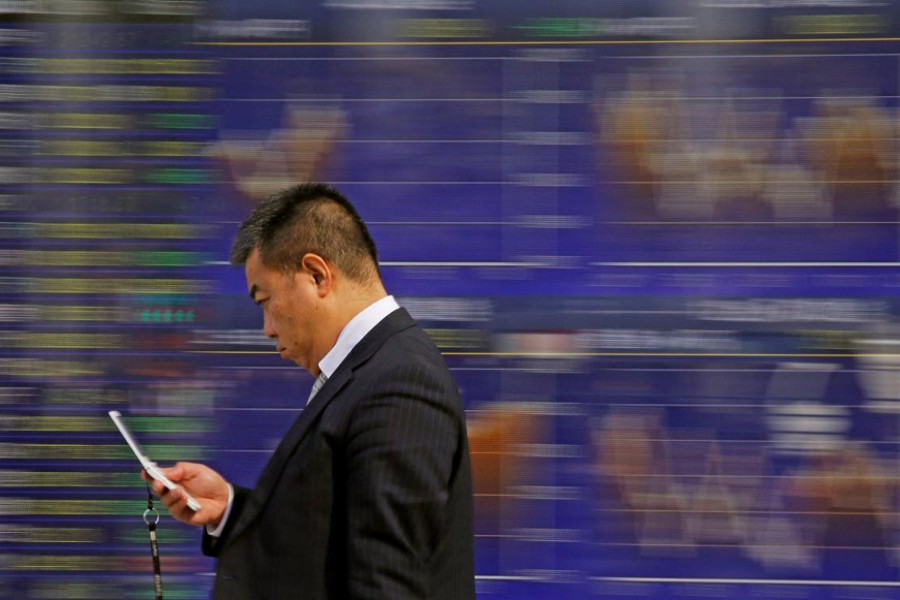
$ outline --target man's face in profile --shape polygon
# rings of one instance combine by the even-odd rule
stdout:
[[[283,359],[292,361],[315,375],[318,371],[317,357],[313,354],[319,329],[317,315],[320,306],[315,279],[301,267],[288,273],[278,269],[272,269],[263,264],[259,250],[255,249],[249,256],[245,264],[245,273],[250,296],[262,310],[264,319],[263,330],[266,336],[276,341],[276,348]]]

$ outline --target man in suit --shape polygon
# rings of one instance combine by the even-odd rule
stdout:
[[[309,371],[317,379],[307,404],[274,453],[253,490],[230,484],[214,470],[196,463],[179,463],[163,472],[180,487],[170,492],[156,481],[152,486],[172,515],[184,522],[204,526],[202,550],[217,558],[215,599],[302,598],[306,600],[381,599],[464,600],[474,598],[471,476],[465,420],[457,388],[437,349],[427,336],[385,290],[379,274],[375,245],[354,207],[336,189],[320,184],[304,184],[279,192],[257,206],[240,227],[232,249],[232,263],[244,265],[250,295],[263,311],[265,334],[274,340],[279,354]],[[203,505],[197,513],[188,508],[182,487]]]

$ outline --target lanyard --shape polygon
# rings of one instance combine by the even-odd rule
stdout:
[[[158,521],[160,517],[158,511],[153,507],[152,494],[148,485],[147,508],[143,514],[144,521],[148,526],[152,559],[153,562],[154,576],[155,600],[163,600],[161,572],[159,553],[156,531]]]

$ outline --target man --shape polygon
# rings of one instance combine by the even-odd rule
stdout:
[[[464,417],[456,386],[437,349],[404,309],[386,294],[378,270],[376,249],[366,227],[352,205],[336,189],[320,184],[304,184],[279,192],[257,206],[240,227],[232,249],[231,263],[244,265],[250,295],[263,312],[265,334],[274,340],[279,354],[318,377],[306,407],[284,437],[252,490],[233,485],[207,466],[184,462],[162,471],[180,487],[170,492],[154,481],[153,488],[174,517],[189,524],[204,525],[203,551],[218,558],[214,594],[217,599],[302,598],[306,600],[360,598],[462,600],[474,598],[471,474]],[[197,513],[187,507],[182,487],[203,505]]]

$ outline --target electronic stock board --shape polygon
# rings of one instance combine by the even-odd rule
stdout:
[[[250,486],[305,399],[312,378],[277,359],[246,294],[242,271],[226,264],[236,224],[262,197],[299,180],[331,181],[356,203],[379,247],[385,285],[433,336],[460,385],[467,411],[475,482],[477,583],[480,598],[896,598],[900,559],[898,329],[898,2],[788,0],[644,1],[323,0],[313,1],[0,1],[0,550],[0,598],[152,598],[141,482],[105,411],[120,409],[156,461],[206,461],[240,484]],[[175,598],[207,598],[214,564],[199,554],[198,533],[164,516],[160,526],[165,590]]]

